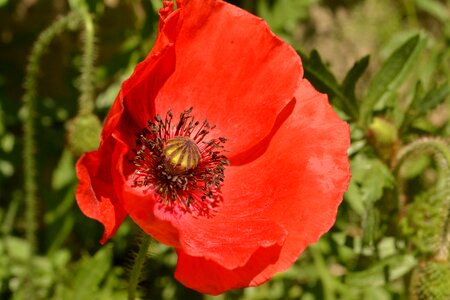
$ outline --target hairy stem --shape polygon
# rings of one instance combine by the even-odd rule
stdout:
[[[94,71],[95,49],[95,28],[91,14],[87,10],[83,10],[82,14],[84,27],[83,44],[83,51],[81,71],[80,84],[79,91],[80,89],[79,106],[79,115],[87,115],[93,112],[94,106]]]
[[[396,158],[395,171],[398,172],[402,164],[414,153],[419,152],[430,151],[436,155],[438,165],[440,168],[444,177],[444,181],[442,187],[445,198],[443,199],[442,208],[446,214],[442,225],[441,226],[440,242],[435,254],[437,260],[448,260],[448,253],[450,228],[450,148],[444,140],[437,138],[423,138],[415,141],[404,147],[398,154]]]
[[[78,19],[78,14],[72,13],[56,21],[40,34],[33,47],[29,57],[29,61],[26,70],[26,75],[24,81],[24,86],[25,92],[23,98],[23,103],[26,114],[23,121],[24,139],[23,157],[24,161],[24,185],[26,209],[25,213],[26,217],[26,236],[30,249],[30,272],[32,269],[32,264],[33,255],[36,250],[36,232],[37,228],[36,213],[37,191],[36,176],[37,172],[35,155],[36,151],[35,136],[36,99],[37,91],[37,80],[40,60],[54,38],[65,30],[71,25],[77,23]],[[29,275],[29,283],[33,275]]]
[[[151,242],[151,237],[145,234],[142,241],[140,246],[139,251],[135,259],[131,272],[128,290],[128,300],[134,300],[135,298],[137,287],[139,280],[142,268],[144,264],[147,254],[147,252]]]

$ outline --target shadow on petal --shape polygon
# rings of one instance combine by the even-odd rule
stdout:
[[[288,118],[292,113],[294,109],[296,103],[296,99],[294,98],[286,105],[277,117],[271,130],[268,135],[255,145],[249,149],[236,155],[229,158],[230,161],[233,166],[239,166],[250,163],[255,160],[259,157],[264,154],[268,147],[273,137],[282,125]]]

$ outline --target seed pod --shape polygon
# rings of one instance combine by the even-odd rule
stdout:
[[[188,137],[184,136],[182,137],[176,137],[172,139],[167,141],[163,151],[166,161],[167,167],[168,165],[170,171],[176,174],[182,173],[188,170],[195,168],[198,164],[200,160],[201,156],[200,151],[196,143]]]

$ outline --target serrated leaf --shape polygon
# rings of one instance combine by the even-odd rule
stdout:
[[[409,72],[413,67],[416,62],[415,58],[419,55],[421,49],[423,44],[419,35],[415,35],[406,41],[403,45],[396,49],[392,55],[387,60],[373,78],[370,83],[360,109],[360,120],[364,128],[371,122],[371,115],[373,110],[376,105],[392,95],[404,81]]]

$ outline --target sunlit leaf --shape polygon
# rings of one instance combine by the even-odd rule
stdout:
[[[342,89],[346,96],[347,94],[355,107],[359,106],[358,105],[355,94],[355,87],[357,82],[361,77],[366,70],[369,64],[370,56],[365,56],[356,62],[346,75],[342,83]]]
[[[356,119],[357,117],[357,110],[356,106],[344,92],[334,76],[322,60],[319,54],[316,50],[313,50],[308,58],[305,54],[301,54],[303,61],[303,67],[305,72],[305,76],[320,92],[328,94],[331,97],[335,97],[331,101],[334,105],[341,109],[351,118]],[[355,70],[352,76],[357,75]],[[346,84],[350,87],[350,81]],[[358,66],[359,70],[362,66]]]
[[[409,39],[390,56],[373,78],[370,83],[365,96],[361,105],[360,114],[360,119],[361,123],[364,127],[371,122],[371,114],[376,104],[383,101],[397,91],[398,87],[402,84],[408,74],[413,68],[416,63],[416,58],[419,54],[423,44],[419,35],[415,35]]]

